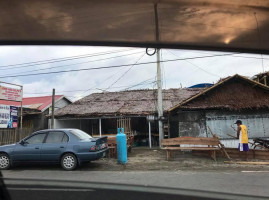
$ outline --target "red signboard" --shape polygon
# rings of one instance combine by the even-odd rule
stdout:
[[[14,101],[22,101],[22,90],[20,89],[11,88],[3,86],[0,86],[0,99]]]

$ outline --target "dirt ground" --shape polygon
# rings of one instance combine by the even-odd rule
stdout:
[[[177,171],[181,170],[190,171],[269,171],[269,165],[256,165],[230,164],[223,162],[228,159],[222,158],[217,158],[216,162],[209,157],[194,156],[189,152],[174,152],[172,160],[166,161],[166,152],[163,150],[157,149],[133,148],[132,153],[128,154],[128,165],[122,165],[117,163],[117,159],[111,158],[103,158],[97,161],[92,162],[84,167],[89,167],[93,170],[102,171],[119,171],[123,170],[130,171],[149,171],[153,170],[170,171]]]

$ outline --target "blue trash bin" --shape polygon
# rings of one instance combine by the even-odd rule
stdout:
[[[124,133],[124,129],[122,128],[118,128],[118,133],[116,137],[117,147],[117,158],[119,163],[123,164],[127,164],[127,144],[126,135]]]

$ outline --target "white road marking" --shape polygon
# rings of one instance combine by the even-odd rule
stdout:
[[[249,173],[254,173],[258,172],[269,173],[269,171],[242,171],[240,172]]]

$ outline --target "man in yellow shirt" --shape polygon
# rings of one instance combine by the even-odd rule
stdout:
[[[245,155],[245,159],[248,160],[248,153],[249,149],[248,142],[247,127],[244,125],[243,125],[241,120],[237,120],[235,124],[237,124],[237,139],[239,139],[239,141],[238,150],[240,151],[239,155],[241,158],[241,152],[246,152],[244,153]]]

